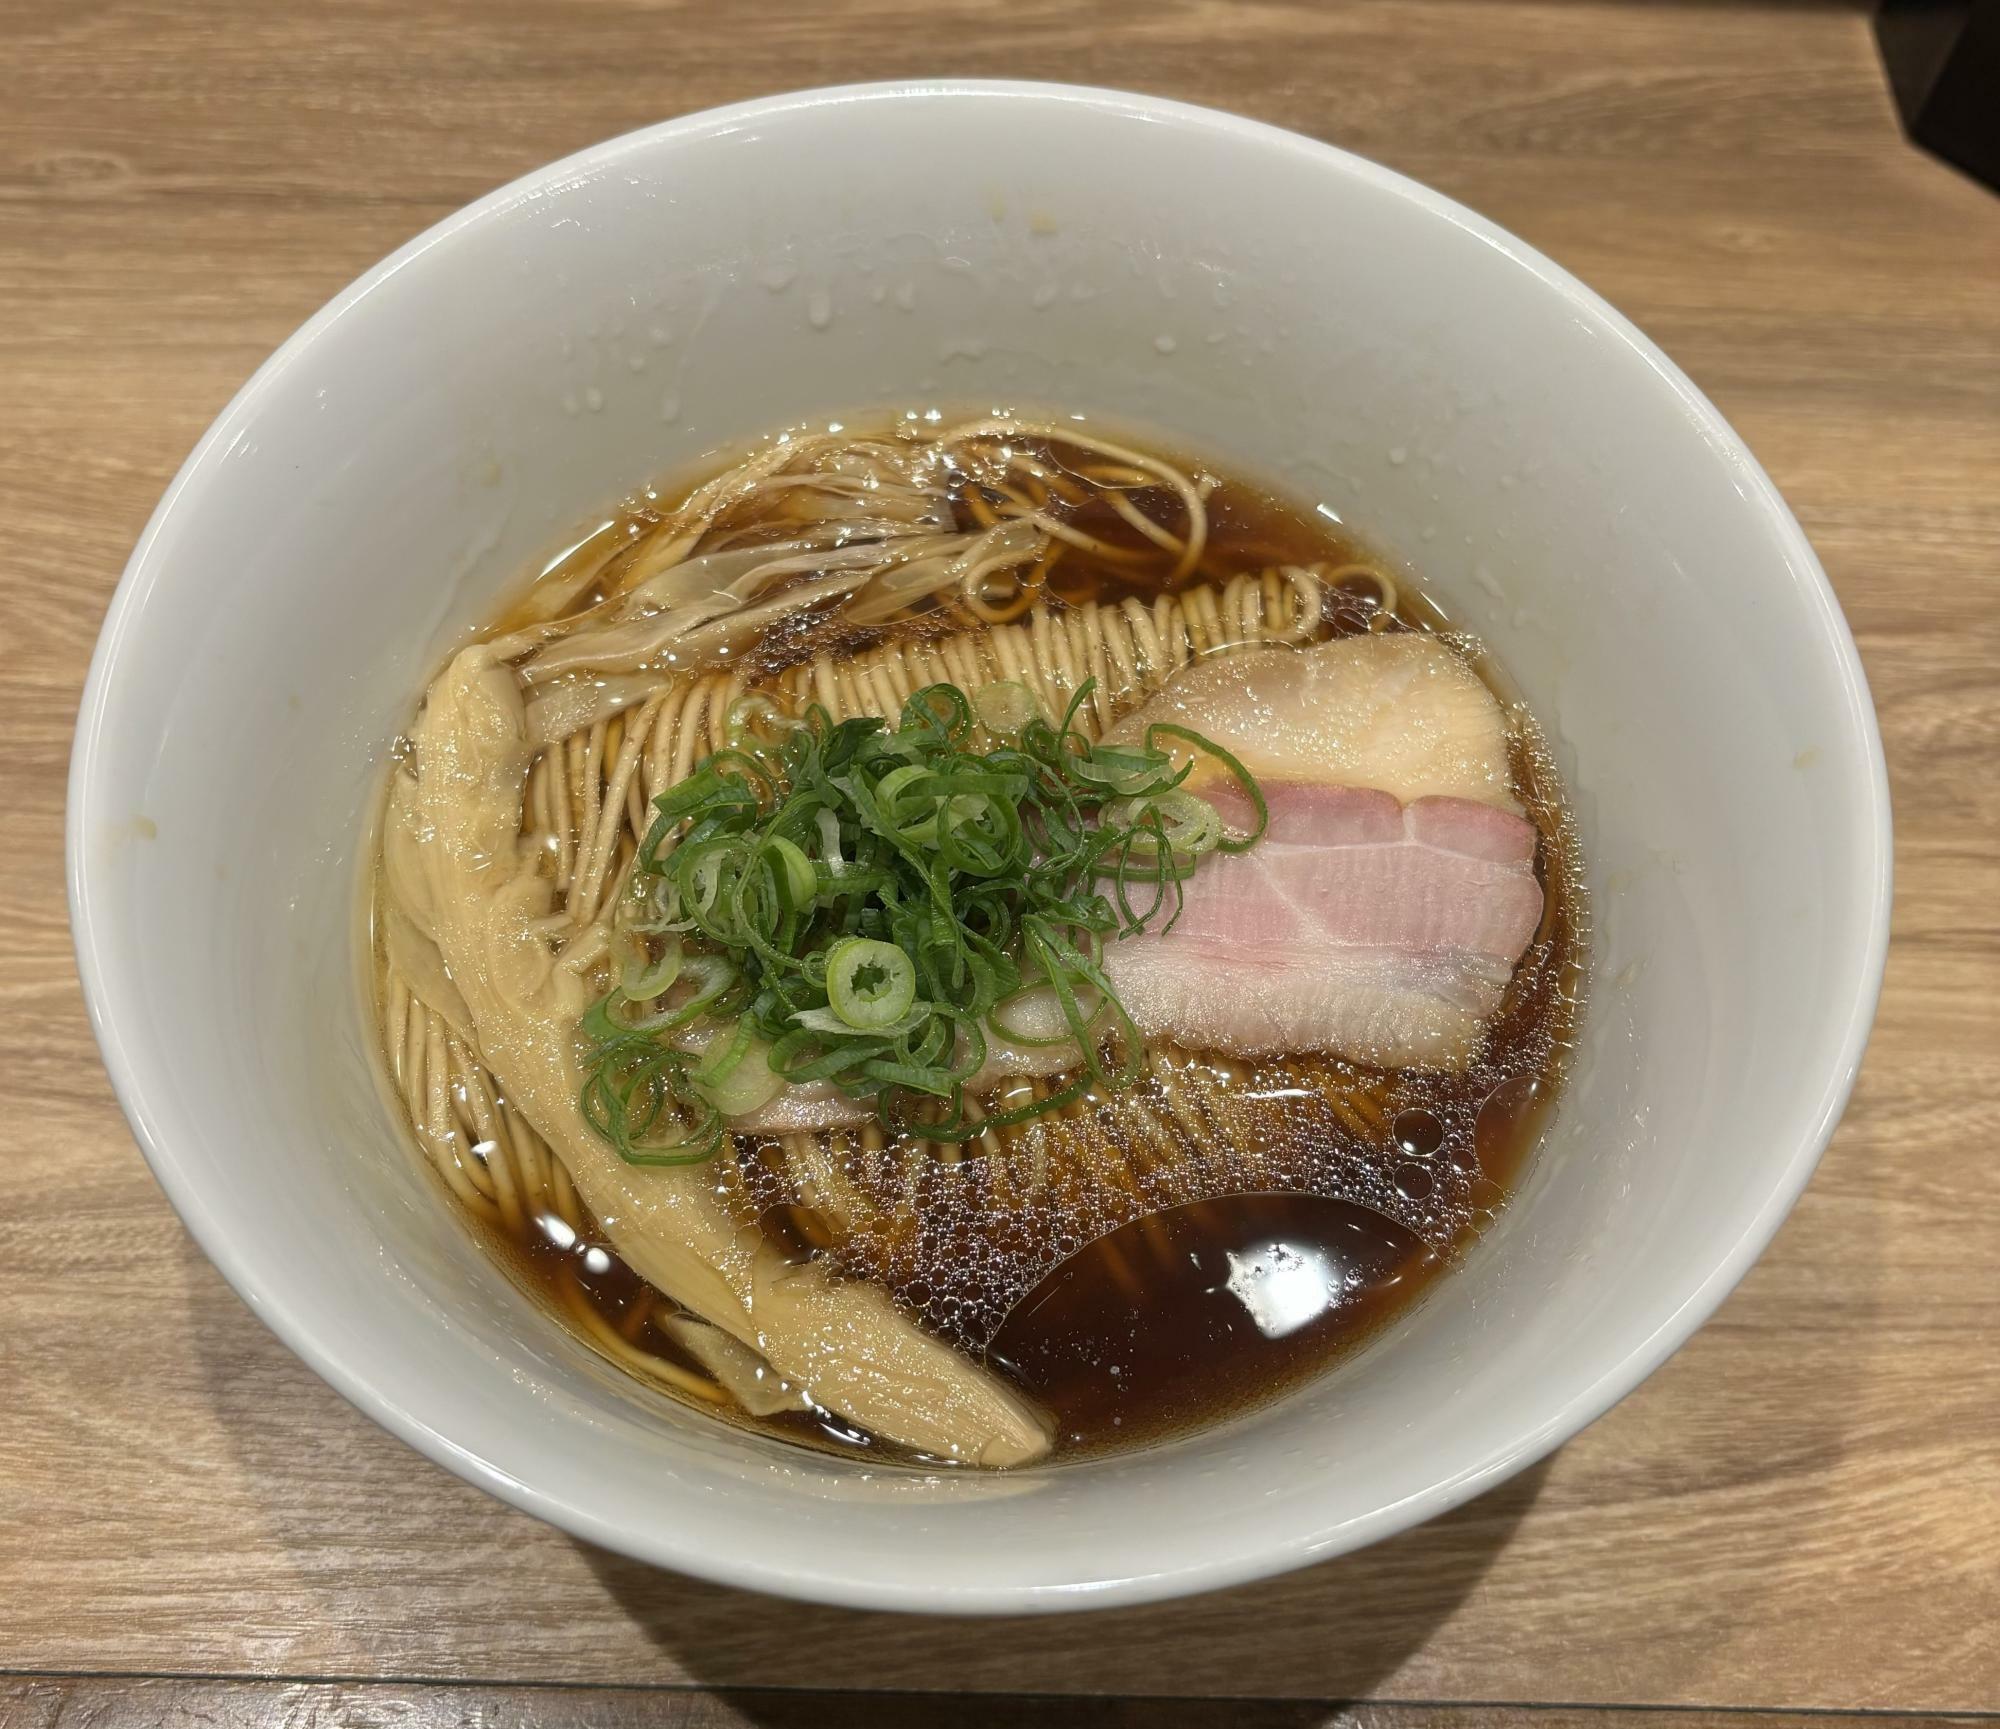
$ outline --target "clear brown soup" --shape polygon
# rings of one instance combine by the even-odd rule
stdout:
[[[1538,733],[1478,645],[1454,636],[1515,717],[1515,787],[1537,828],[1546,913],[1477,1061],[1462,1075],[1370,1070],[1329,1058],[1293,1058],[1253,1065],[1176,1052],[1182,1073],[1199,1077],[1201,1103],[1164,1156],[1205,1162],[1209,1193],[1135,1217],[1065,1253],[995,1321],[989,1309],[961,1322],[933,1285],[977,1235],[1043,1227],[1063,1209],[1063,1184],[1101,1184],[1162,1160],[1161,1146],[1121,1149],[1115,1128],[1079,1124],[1093,1151],[1029,1214],[996,1205],[976,1159],[943,1160],[927,1180],[967,1191],[913,1219],[903,1208],[863,1245],[841,1244],[773,1181],[761,1224],[798,1256],[835,1254],[842,1269],[882,1278],[923,1318],[1049,1407],[1058,1421],[1057,1459],[1158,1440],[1255,1406],[1326,1370],[1406,1310],[1494,1216],[1521,1175],[1561,1080],[1580,994],[1584,931],[1572,828]],[[1394,569],[1325,522],[1208,467],[1209,547],[1184,587],[1283,565],[1316,566],[1334,578],[1325,603],[1328,634],[1415,629],[1453,636],[1449,611],[1403,572],[1388,587],[1370,573]],[[581,1304],[630,1345],[699,1371],[656,1324],[673,1307],[621,1263],[601,1231],[547,1233],[532,1220],[518,1237],[480,1225],[507,1266],[573,1327]],[[1158,595],[1170,560],[1107,504],[1088,503],[1069,520],[1134,558],[1110,562],[1071,549],[1051,573],[1046,592],[1062,604]],[[726,1410],[718,1414],[793,1442],[923,1464],[828,1414],[787,1413],[757,1420]],[[757,664],[773,673],[829,646],[823,620],[810,631],[777,629],[756,648]],[[752,1187],[774,1148],[739,1136],[733,1154]],[[960,491],[961,527],[991,520],[990,500]],[[1167,489],[1127,495],[1143,512],[1165,514],[1176,501]],[[643,500],[605,532],[621,537],[656,518]],[[847,633],[835,647],[859,652],[885,639],[881,629]],[[935,634],[947,621],[923,615],[888,630]]]

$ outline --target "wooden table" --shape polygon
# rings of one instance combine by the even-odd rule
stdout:
[[[2000,1712],[2000,315],[2000,202],[1901,140],[1860,9],[1815,5],[1403,3],[842,0],[842,4],[333,0],[287,8],[101,0],[3,0],[0,169],[0,1101],[0,1721],[843,1724],[1601,1725],[1641,1705],[1712,1725],[1751,1711]],[[1896,939],[1876,1038],[1853,1106],[1812,1188],[1764,1261],[1702,1334],[1626,1404],[1537,1470],[1431,1527],[1304,1574],[1179,1605],[1030,1624],[930,1623],[778,1604],[662,1575],[584,1547],[465,1487],[371,1426],[277,1346],[190,1245],[142,1166],[101,1073],[75,983],[59,873],[64,776],[78,687],[109,591],[147,512],[200,431],[263,355],[348,278],[434,219],[516,173],[602,137],[695,107],[801,84],[943,71],[1115,83],[1232,108],[1352,146],[1462,197],[1579,272],[1662,341],[1748,437],[1814,537],[1861,641],[1887,737],[1899,827]],[[980,1699],[872,1698],[865,1690],[976,1692]]]

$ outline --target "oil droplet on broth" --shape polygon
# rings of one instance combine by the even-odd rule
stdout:
[[[1310,1377],[1406,1302],[1440,1260],[1415,1234],[1367,1208],[1308,1194],[1261,1194],[1204,1201],[1140,1219],[1085,1247],[1048,1274],[1005,1318],[987,1354],[989,1363],[1054,1410],[1068,1451],[1164,1438],[1216,1414],[1248,1408]]]
[[[1444,1144],[1445,1132],[1443,1124],[1433,1112],[1417,1106],[1398,1113],[1392,1125],[1395,1141],[1400,1150],[1414,1160],[1434,1157]]]
[[[1536,1137],[1524,1132],[1533,1120],[1545,1091],[1541,1077],[1531,1072],[1515,1074],[1496,1085],[1481,1104],[1474,1122],[1473,1149],[1480,1173],[1497,1184],[1510,1184]]]

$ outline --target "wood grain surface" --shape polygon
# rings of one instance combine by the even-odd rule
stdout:
[[[1595,1725],[1643,1705],[1705,1729],[1748,1709],[2000,1712],[2000,486],[2000,200],[1904,144],[1859,9],[1817,5],[1047,0],[544,4],[544,0],[323,0],[300,6],[0,0],[0,824],[0,1672],[0,1722],[906,1724]],[[1813,536],[1862,645],[1888,744],[1898,826],[1896,938],[1878,1028],[1854,1102],[1818,1177],[1768,1255],[1710,1325],[1634,1397],[1543,1466],[1428,1528],[1296,1576],[1177,1605],[1030,1624],[927,1623],[779,1604],[663,1576],[577,1544],[463,1486],[366,1423],[268,1337],[186,1240],[134,1150],[97,1060],[74,978],[60,879],[64,770],[86,656],[125,554],[187,448],[262,356],[345,281],[438,216],[519,172],[609,134],[710,103],[808,83],[947,72],[1109,82],[1233,108],[1359,149],[1471,203],[1576,270],[1663,342],[1747,437]],[[957,1691],[1042,1698],[842,1700],[820,1690]]]
[[[1481,1704],[1342,1704],[1234,1699],[1125,1699],[720,1690],[547,1687],[159,1678],[0,1678],[0,1720],[17,1729],[69,1729],[111,1721],[258,1729],[413,1729],[445,1722],[484,1729],[884,1729],[931,1729],[947,1721],[956,1729],[1601,1729],[1623,1717],[1633,1729],[1867,1729],[1884,1721],[1878,1714],[1670,1710],[1643,1714],[1574,1707],[1510,1707]],[[1896,1714],[1895,1729],[1943,1729],[1991,1722],[1980,1715]]]
[[[69,1729],[111,1721],[258,1729],[414,1729],[440,1723],[475,1725],[479,1729],[878,1729],[932,1729],[946,1721],[956,1729],[1606,1729],[1607,1719],[1631,1718],[1630,1729],[1867,1729],[1884,1721],[1878,1714],[1690,1711],[1619,1713],[1585,1707],[1509,1707],[1484,1704],[1342,1704],[1236,1699],[1092,1699],[1010,1695],[544,1687],[207,1679],[22,1677],[0,1682],[0,1720],[17,1729]],[[1896,1729],[1990,1723],[1982,1716],[1896,1714]]]

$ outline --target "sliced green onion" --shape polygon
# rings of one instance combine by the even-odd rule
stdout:
[[[764,1106],[780,1091],[784,1083],[768,1064],[769,1048],[745,1018],[715,1041],[705,1059],[692,1070],[691,1082],[723,1117],[737,1117]]]
[[[683,959],[683,948],[678,934],[667,934],[657,958],[649,958],[643,945],[632,938],[614,936],[613,945],[619,959],[619,988],[631,1002],[648,1002],[665,993],[679,977]]]
[[[957,744],[971,732],[974,719],[971,701],[959,687],[946,683],[938,683],[916,690],[904,705],[899,731],[904,734],[933,732],[941,744]]]
[[[1050,987],[1044,982],[1036,982],[997,1002],[988,1017],[988,1026],[996,1036],[1013,1046],[1023,1048],[1048,1048],[1072,1042],[1073,1036],[1069,1029],[1050,1035],[1036,1035],[1014,1027],[1006,1019],[1008,1010],[1036,991],[1047,991]],[[1104,1002],[1099,998],[1089,1010],[1085,1025],[1093,1025],[1103,1012]],[[1079,996],[1078,1005],[1080,1009],[1090,1006]],[[1094,990],[1090,997],[1096,998]]]
[[[905,1016],[916,996],[916,969],[905,951],[890,942],[852,936],[833,945],[827,956],[826,987],[830,1008],[851,1029],[876,1032]]]
[[[839,1037],[856,1031],[855,1025],[830,1007],[796,1011],[792,1017],[794,1024],[805,1031]],[[929,1007],[914,1007],[897,1020],[867,1029],[874,1037],[894,1040],[921,1029],[932,1018]]]
[[[813,866],[799,845],[782,836],[771,836],[763,844],[764,855],[771,866],[779,900],[788,912],[802,912],[811,906],[817,893],[818,881]]]
[[[819,832],[823,862],[836,871],[843,869],[845,861],[842,856],[840,822],[833,809],[823,806],[815,812],[815,823]]]
[[[1150,748],[1157,736],[1177,739],[1218,760],[1242,788],[1256,812],[1255,826],[1246,834],[1230,834],[1218,843],[1220,850],[1231,853],[1245,851],[1265,834],[1269,823],[1268,806],[1257,781],[1234,755],[1197,732],[1171,723],[1155,722],[1147,728],[1146,741]]]
[[[1028,686],[1018,680],[999,680],[981,687],[972,695],[972,705],[981,725],[995,737],[1012,738],[1032,721],[1041,718],[1040,703]]]
[[[1173,776],[1171,762],[1163,762],[1161,753],[1152,750],[1136,751],[1115,747],[1099,747],[1087,755],[1078,755],[1070,770],[1078,779],[1089,782],[1119,796],[1136,796],[1165,785]]]
[[[1215,849],[1225,836],[1220,813],[1205,799],[1179,786],[1142,798],[1121,800],[1118,805],[1107,807],[1106,820],[1133,828],[1139,844],[1156,844],[1161,838],[1172,854],[1192,858]],[[1159,834],[1155,836],[1148,825],[1148,817],[1158,817]]]
[[[642,1166],[677,1166],[697,1163],[712,1157],[721,1145],[722,1125],[716,1107],[694,1096],[688,1079],[686,1054],[648,1038],[626,1036],[598,1049],[579,1101],[586,1122],[629,1163]]]
[[[596,1043],[612,1043],[632,1034],[660,1032],[688,1026],[713,1010],[725,1012],[730,998],[742,981],[739,968],[724,955],[700,954],[685,958],[675,991],[650,1012],[632,1013],[634,1000],[621,989],[615,989],[586,1012],[581,1028]]]

